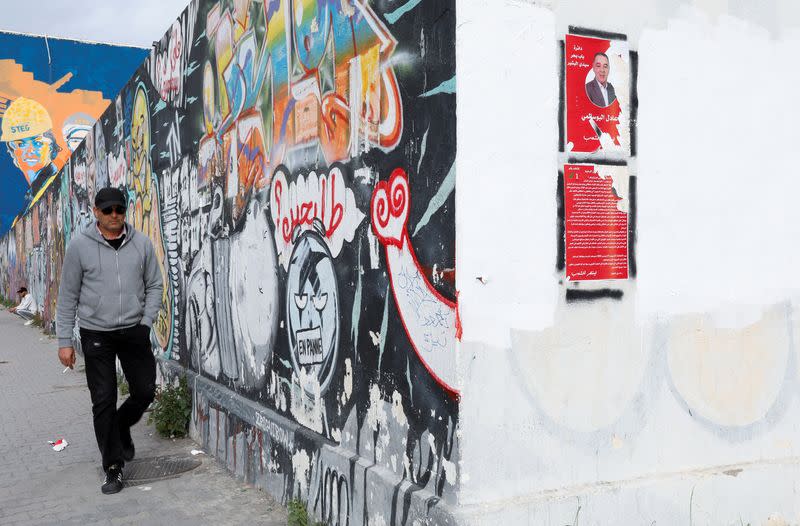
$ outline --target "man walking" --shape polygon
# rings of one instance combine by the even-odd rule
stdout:
[[[16,307],[12,307],[7,310],[18,315],[26,320],[25,325],[31,325],[33,322],[33,318],[37,311],[36,303],[32,295],[28,293],[27,288],[23,286],[16,292],[21,295],[20,302]]]
[[[122,468],[126,460],[132,460],[135,452],[129,428],[137,422],[154,398],[156,373],[155,362],[150,341],[150,330],[161,303],[162,277],[151,240],[125,222],[126,202],[124,194],[117,188],[104,188],[96,194],[94,212],[96,223],[70,241],[63,263],[57,307],[57,332],[60,362],[71,368],[76,361],[72,340],[76,311],[79,318],[81,345],[85,360],[87,382],[92,399],[94,428],[106,475],[101,489],[104,494],[118,493],[122,488]],[[129,385],[130,397],[117,409],[116,360],[117,356]]]

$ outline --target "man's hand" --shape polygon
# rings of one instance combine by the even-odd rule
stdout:
[[[59,359],[64,366],[71,368],[75,365],[75,353],[74,348],[70,346],[71,347],[60,347],[58,353]]]
[[[14,313],[16,312],[16,307],[11,307],[7,310],[9,310],[9,312]]]

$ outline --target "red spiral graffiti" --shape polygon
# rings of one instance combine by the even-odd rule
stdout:
[[[381,182],[377,185],[373,195],[372,213],[373,221],[377,222],[377,226],[382,229],[388,226],[391,219],[399,217],[402,215],[408,199],[408,190],[406,180],[406,172],[401,168],[396,168],[392,173],[388,182]]]
[[[390,201],[392,215],[395,217],[399,217],[405,208],[408,196],[408,189],[406,179],[406,174],[403,169],[398,168],[393,171],[390,179],[391,189],[391,203]]]
[[[385,192],[379,192],[377,187],[373,197],[372,214],[374,222],[375,220],[381,229],[385,228],[388,224],[390,218],[389,213],[388,199]]]
[[[405,233],[409,200],[407,176],[403,168],[397,168],[392,173],[388,181],[381,181],[376,185],[371,202],[371,214],[373,231],[383,244],[401,246]]]

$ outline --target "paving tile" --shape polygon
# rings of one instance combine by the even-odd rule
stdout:
[[[57,357],[57,343],[33,327],[25,327],[17,317],[5,311],[0,311],[0,363],[0,396],[0,413],[3,423],[0,427],[0,525],[91,524],[246,524],[285,525],[287,521],[286,509],[264,493],[251,488],[234,478],[211,457],[201,455],[202,466],[177,478],[127,488],[117,495],[103,495],[100,491],[102,476],[99,453],[93,433],[90,400],[80,357],[76,370],[65,373]],[[200,447],[190,439],[166,440],[157,437],[152,427],[145,424],[146,416],[132,431],[138,458],[185,454]],[[47,441],[65,438],[70,444],[61,452],[54,452]]]

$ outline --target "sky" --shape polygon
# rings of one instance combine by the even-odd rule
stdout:
[[[9,31],[142,47],[150,47],[153,41],[159,40],[182,11],[189,4],[189,0],[37,0],[21,3],[17,0],[0,0],[0,31]]]

